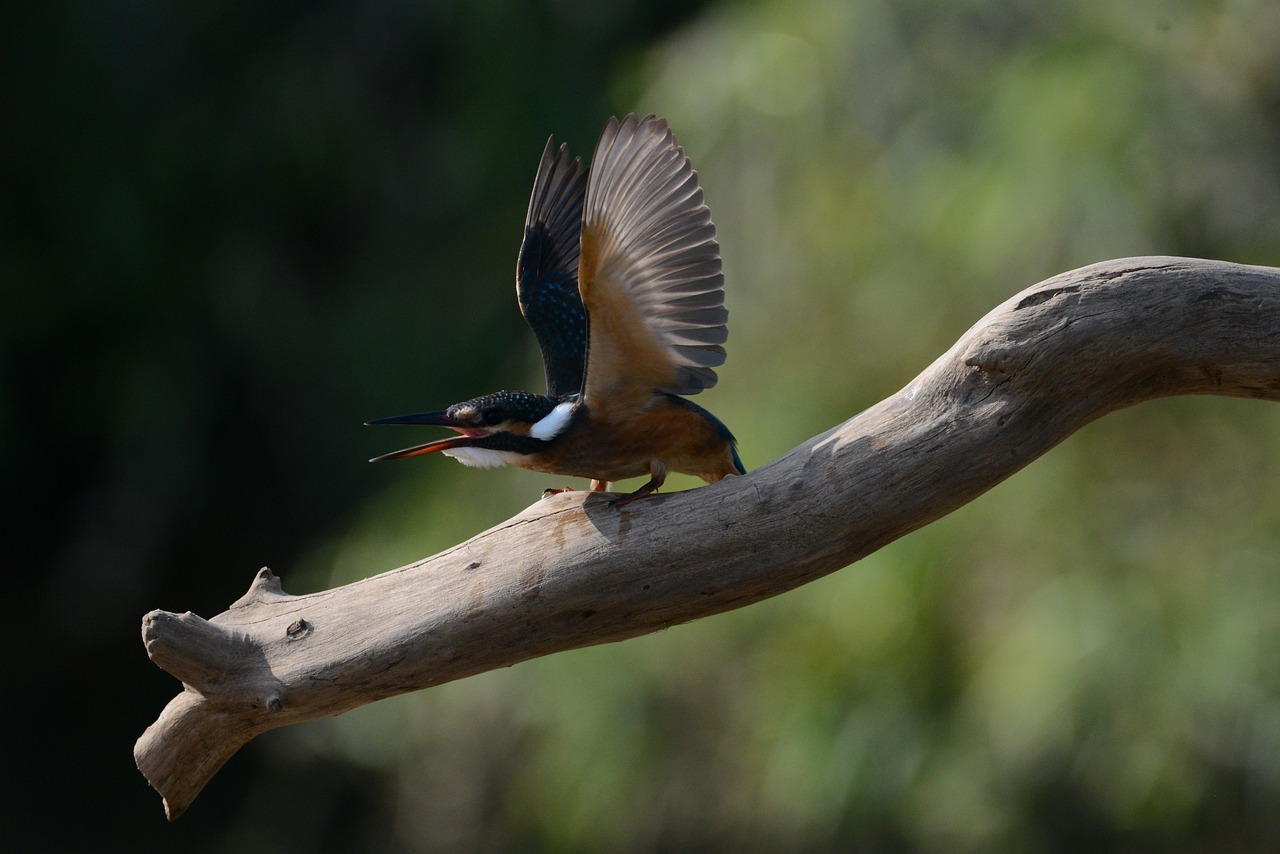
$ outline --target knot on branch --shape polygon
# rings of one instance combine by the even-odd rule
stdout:
[[[250,606],[255,604],[278,603],[297,598],[283,591],[281,581],[269,568],[264,566],[256,573],[248,591],[231,605],[230,609],[236,609]]]

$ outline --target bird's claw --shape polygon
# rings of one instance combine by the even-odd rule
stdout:
[[[545,499],[558,494],[575,491],[571,488],[565,487],[567,488],[547,488],[542,491],[541,498]]]

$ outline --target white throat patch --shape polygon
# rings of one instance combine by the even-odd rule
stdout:
[[[529,435],[539,440],[548,441],[559,435],[566,429],[570,422],[573,410],[577,402],[575,398],[560,403],[554,407],[552,411],[537,422],[530,428]]]
[[[513,452],[473,447],[460,447],[441,451],[445,455],[456,459],[461,463],[469,467],[494,468],[513,463],[522,456]]]

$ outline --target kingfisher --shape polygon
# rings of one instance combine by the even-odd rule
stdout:
[[[546,143],[535,178],[516,269],[517,302],[541,350],[547,392],[500,391],[455,404],[444,410],[376,419],[369,425],[425,425],[452,428],[456,435],[379,456],[373,462],[440,452],[474,468],[509,465],[552,474],[590,479],[593,491],[607,491],[616,481],[647,475],[649,481],[612,501],[618,507],[656,491],[670,472],[691,474],[713,484],[730,474],[745,474],[732,433],[717,417],[684,397],[714,386],[726,357],[727,323],[721,260],[715,229],[695,172],[664,118],[611,117],[598,140],[589,170],[551,137]]]

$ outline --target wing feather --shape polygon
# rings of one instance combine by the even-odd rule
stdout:
[[[720,255],[716,235],[695,171],[664,120],[630,115],[621,121],[611,119],[602,133],[593,158],[584,207],[578,283],[588,318],[588,345],[584,397],[594,406],[628,403],[657,391],[690,395],[715,385],[717,378],[713,369],[724,363],[727,322]]]
[[[549,396],[557,398],[582,390],[587,343],[587,319],[578,286],[579,249],[583,207],[587,181],[587,171],[579,157],[570,159],[566,144],[556,148],[553,138],[548,138],[535,179],[517,264],[517,294],[521,311],[536,337],[542,355]]]

